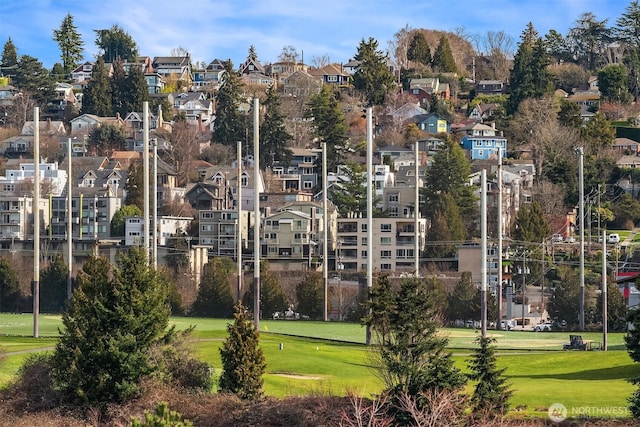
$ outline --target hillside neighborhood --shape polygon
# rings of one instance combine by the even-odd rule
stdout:
[[[400,31],[387,52],[372,38],[362,40],[352,56],[335,62],[324,56],[306,60],[293,46],[285,46],[279,58],[261,58],[253,45],[241,64],[214,57],[208,63],[194,61],[186,48],[167,50],[167,56],[146,56],[120,26],[96,31],[100,56],[82,58],[70,13],[53,35],[61,48],[61,60],[50,71],[28,54],[20,55],[11,38],[5,42],[0,61],[0,312],[27,313],[34,311],[34,252],[47,279],[39,283],[42,312],[62,313],[66,328],[72,292],[90,290],[98,301],[103,295],[91,287],[94,276],[118,287],[123,273],[106,274],[111,265],[133,274],[138,260],[150,255],[168,286],[168,315],[233,318],[241,336],[247,313],[237,306],[260,307],[254,319],[359,321],[388,341],[389,315],[412,307],[406,294],[427,300],[429,319],[411,325],[429,335],[437,322],[448,327],[526,331],[535,334],[554,331],[573,332],[564,350],[607,350],[606,343],[584,344],[574,331],[628,331],[640,302],[640,261],[634,252],[640,218],[640,123],[639,93],[640,5],[635,0],[612,29],[586,12],[568,34],[539,34],[530,22],[515,47],[491,34],[483,50],[462,35],[426,29]],[[456,390],[464,387],[465,381],[446,356],[437,367]],[[256,269],[263,277],[263,294],[255,293]],[[392,286],[397,290],[394,310],[388,309]],[[491,341],[478,341],[482,351],[490,352]],[[136,252],[153,240],[151,253]],[[503,401],[493,408],[504,413],[508,405]],[[258,354],[248,365],[262,367]],[[371,291],[371,274],[380,288]],[[428,291],[426,297],[416,285],[419,281]],[[403,373],[414,382],[426,379]]]

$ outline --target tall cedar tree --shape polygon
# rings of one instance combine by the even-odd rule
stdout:
[[[460,279],[456,284],[451,294],[449,294],[448,313],[448,319],[454,321],[459,319],[462,320],[475,320],[480,317],[481,307],[476,304],[477,300],[478,288],[473,284],[471,273],[464,271]]]
[[[348,160],[342,169],[342,175],[338,177],[338,182],[332,187],[332,191],[327,195],[334,205],[338,207],[339,214],[344,217],[350,214],[360,215],[367,218],[367,196],[366,173],[365,166],[359,163]],[[375,207],[377,201],[374,193],[374,210],[373,215],[376,216],[380,212]]]
[[[610,102],[627,103],[630,101],[630,96],[627,81],[628,72],[625,66],[621,64],[608,64],[601,69],[597,74],[598,80],[598,88],[600,91],[602,100]]]
[[[440,390],[448,390],[459,391],[466,382],[464,375],[456,368],[447,347],[448,339],[438,333],[441,323],[438,319],[439,310],[438,303],[440,299],[422,279],[402,279],[399,290],[394,291],[387,276],[380,276],[376,279],[370,295],[370,313],[363,322],[370,327],[376,344],[375,351],[379,361],[378,372],[380,373],[386,389],[392,395],[392,403],[397,403],[397,398],[404,392],[417,399],[418,404],[423,408],[427,405],[423,393],[427,391]],[[399,416],[403,415],[401,409]]]
[[[193,315],[205,317],[228,318],[233,314],[234,304],[234,299],[232,295],[230,279],[233,277],[233,264],[225,263],[224,258],[218,257],[213,259],[204,266],[200,285],[197,296],[191,310]]]
[[[266,362],[262,350],[259,345],[259,334],[246,308],[238,303],[234,308],[234,323],[227,326],[228,336],[220,350],[223,371],[219,380],[219,388],[221,392],[234,393],[242,399],[253,400],[259,399],[263,394],[263,376],[266,370]]]
[[[621,293],[617,283],[612,277],[607,280],[607,319],[608,331],[614,332],[620,332],[625,331],[626,326],[627,306],[623,294]],[[603,319],[602,313],[603,305],[602,297],[603,295],[601,292],[597,295],[595,311],[595,319]]]
[[[238,141],[245,141],[246,118],[239,108],[243,100],[242,94],[244,85],[233,68],[233,63],[229,60],[224,62],[224,72],[219,90],[216,96],[216,117],[212,134],[212,142],[235,147]]]
[[[16,271],[13,269],[11,261],[3,257],[0,260],[0,312],[19,312],[21,309],[22,296],[21,298],[20,285]]]
[[[557,272],[558,276],[557,284],[548,301],[547,308],[550,318],[556,322],[566,321],[568,330],[575,330],[578,326],[578,317],[577,315],[580,311],[579,303],[580,299],[580,283],[577,275],[577,271],[564,267],[560,267]],[[589,314],[594,307],[591,298],[585,297],[585,312]]]
[[[93,30],[96,34],[95,44],[102,50],[105,63],[113,63],[116,59],[120,59],[126,62],[135,62],[138,55],[138,51],[136,43],[129,34],[117,25],[113,25],[110,29]]]
[[[111,268],[107,258],[91,258],[84,265],[77,277],[78,286],[72,296],[70,304],[62,315],[63,328],[53,356],[52,371],[55,386],[71,401],[77,404],[100,405],[113,402],[122,402],[139,394],[140,381],[154,371],[149,349],[169,338],[172,330],[167,330],[170,312],[165,284],[158,280],[157,273],[149,267],[147,256],[142,248],[133,248],[119,254],[117,267]]]
[[[596,19],[596,16],[590,12],[584,12],[576,21],[576,26],[569,29],[567,38],[572,47],[573,61],[591,71],[595,70],[603,64],[604,55],[600,54],[607,49],[607,45],[611,42],[611,35],[612,31],[607,25],[608,18],[600,21]]]
[[[84,114],[94,114],[98,116],[107,117],[111,116],[112,112],[111,89],[110,79],[107,73],[105,62],[103,57],[99,56],[93,68],[92,77],[83,93],[83,99],[81,112]]]
[[[55,94],[54,87],[54,83],[49,71],[43,67],[42,63],[35,58],[28,55],[22,55],[19,60],[12,83],[15,86],[23,92],[31,95],[34,100],[39,106],[43,106],[53,98]]]
[[[74,24],[73,17],[69,12],[63,20],[59,29],[53,31],[53,40],[56,41],[60,49],[61,55],[62,65],[67,78],[69,78],[72,71],[73,71],[83,58],[83,54],[84,44],[78,31],[76,26]]]
[[[136,205],[126,205],[119,208],[114,214],[111,221],[111,235],[115,237],[119,237],[124,238],[125,234],[125,218],[133,216],[142,216],[142,209]]]
[[[507,106],[507,114],[512,115],[517,111],[520,104],[525,98],[537,98],[549,93],[552,88],[552,79],[547,67],[550,61],[545,44],[539,36],[532,23],[529,23],[521,36],[521,42],[515,55],[512,69],[510,75],[510,86],[511,90]]]
[[[418,29],[414,34],[409,45],[407,52],[407,59],[424,65],[430,65],[432,61],[431,52],[430,48],[422,31]]]
[[[378,50],[378,42],[373,38],[369,38],[367,42],[362,38],[354,59],[359,62],[359,66],[353,76],[353,84],[355,88],[364,94],[368,106],[379,105],[383,105],[388,94],[395,86],[395,78],[388,65],[388,58],[382,51]]]
[[[277,276],[269,270],[269,265],[267,261],[261,261],[260,266],[260,318],[266,316],[270,317],[276,312],[280,312],[285,311],[288,307],[288,302]],[[245,307],[254,307],[254,283],[252,281],[245,291],[242,302]]]
[[[327,172],[336,172],[337,166],[343,162],[343,156],[346,145],[348,139],[347,135],[348,127],[346,123],[345,115],[339,107],[336,96],[328,85],[324,85],[318,94],[310,97],[304,117],[313,118],[312,125],[314,136],[322,142],[326,143],[327,157]],[[319,166],[321,166],[321,160],[319,159]]]
[[[471,397],[472,412],[476,417],[491,418],[504,415],[507,411],[509,407],[509,400],[513,392],[510,388],[508,381],[504,374],[507,368],[497,368],[497,358],[495,350],[495,338],[482,336],[475,339],[477,346],[473,351],[473,355],[468,361],[468,367],[470,372],[468,375],[470,380],[477,382]]]
[[[608,152],[615,142],[616,134],[616,129],[602,112],[597,112],[594,116],[587,121],[581,129],[581,135],[585,143],[586,154],[596,155],[602,152]],[[589,155],[587,161],[593,160]]]
[[[315,320],[319,320],[322,318],[324,311],[324,299],[323,280],[321,275],[316,271],[311,271],[306,273],[303,279],[296,287],[297,311],[301,314],[309,316],[310,319]]]
[[[41,272],[40,283],[41,281],[40,296],[40,307],[43,313],[60,313],[64,307],[67,297],[67,282],[68,268],[61,255],[56,255],[53,259]]]
[[[457,73],[457,67],[448,40],[444,34],[440,38],[439,43],[435,50],[433,55],[432,66],[435,71],[443,73]]]
[[[456,201],[450,193],[443,193],[439,195],[433,215],[434,220],[431,223],[427,231],[427,241],[433,243],[426,248],[426,256],[433,257],[437,258],[454,256],[457,250],[456,246],[460,244],[465,238],[466,232],[465,225]]]
[[[0,65],[3,67],[10,67],[14,66],[18,64],[18,58],[17,49],[10,36],[5,43],[3,47],[2,55],[0,59]]]
[[[109,116],[114,116],[119,115],[120,117],[125,118],[127,113],[125,105],[125,99],[127,98],[126,79],[126,75],[123,62],[121,59],[116,59],[113,64],[113,73],[110,79],[111,91],[111,98],[112,112]]]
[[[438,202],[445,194],[449,194],[454,200],[465,226],[464,237],[472,237],[477,231],[477,205],[472,186],[466,185],[471,169],[471,165],[465,154],[464,150],[456,143],[450,140],[446,140],[443,149],[436,154],[433,158],[432,166],[426,172],[424,188],[421,189],[421,196],[422,200],[421,211],[427,217],[433,217],[438,207],[445,206]],[[450,230],[454,237],[459,235],[459,230]],[[456,219],[452,217],[450,220],[457,223]]]
[[[145,101],[149,101],[149,97],[148,86],[143,72],[140,67],[130,67],[125,80],[125,95],[123,107],[127,114],[133,112],[141,112],[143,109],[143,105]]]
[[[281,110],[281,105],[279,96],[275,88],[272,85],[266,92],[266,98],[263,104],[264,110],[264,114],[259,133],[260,141],[260,167],[268,167],[276,164],[289,165],[292,155],[292,150],[288,147],[288,143],[294,139],[286,130],[284,125],[285,117]]]

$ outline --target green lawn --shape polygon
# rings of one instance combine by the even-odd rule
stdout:
[[[505,367],[515,393],[511,401],[514,415],[536,415],[545,418],[547,409],[553,403],[563,403],[571,412],[572,408],[626,408],[628,397],[635,388],[626,380],[640,375],[640,366],[633,363],[624,349],[623,334],[609,334],[608,339],[610,352],[594,351],[589,352],[561,351],[562,344],[568,340],[568,333],[555,332],[543,333],[491,330],[490,334],[496,337],[499,350],[499,365]],[[278,397],[307,394],[330,395],[345,395],[351,393],[368,396],[378,393],[383,385],[370,364],[370,348],[365,345],[365,329],[357,324],[330,322],[276,321],[260,321],[261,344],[267,360],[267,373],[264,378],[266,394]],[[27,355],[24,351],[36,349],[46,351],[54,346],[60,318],[56,316],[40,316],[40,337],[51,336],[47,338],[32,338],[32,318],[28,316],[0,314],[0,348],[9,355],[0,363],[0,386],[6,386]],[[221,369],[219,348],[226,335],[227,319],[172,318],[171,322],[180,330],[194,325],[193,346],[199,358],[211,364],[218,376]],[[447,335],[457,366],[464,370],[479,331],[471,329],[444,329],[440,332]],[[588,332],[581,335],[586,339],[602,342],[602,334]]]

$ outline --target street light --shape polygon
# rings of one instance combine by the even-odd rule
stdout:
[[[584,251],[585,247],[584,238],[584,223],[585,219],[584,212],[584,151],[583,147],[577,147],[574,152],[579,155],[579,191],[580,205],[579,209],[580,213],[580,285],[579,308],[579,328],[582,332],[585,327],[584,313],[585,295],[585,279],[584,266],[585,258]]]

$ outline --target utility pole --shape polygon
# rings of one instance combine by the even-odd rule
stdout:
[[[583,161],[584,155],[584,151],[583,147],[576,148],[576,152],[579,156],[579,177],[580,221],[580,265],[579,269],[580,275],[579,318],[579,330],[584,332],[585,324],[584,312],[585,298],[585,274],[584,270],[585,256],[584,252],[585,248],[584,235],[584,224],[585,220],[584,203],[584,166]]]

